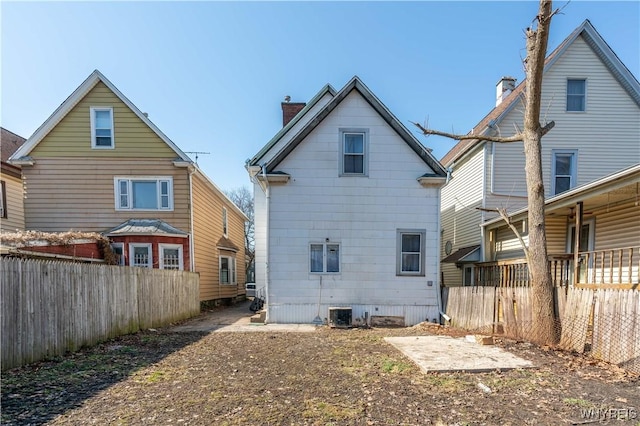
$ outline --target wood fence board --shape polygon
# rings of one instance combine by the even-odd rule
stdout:
[[[186,319],[199,313],[199,276],[192,272],[157,270],[114,266],[2,258],[0,262],[0,306],[1,312],[0,331],[1,361],[3,370],[54,356],[122,334],[138,331],[143,323],[158,327],[164,326],[179,319]]]
[[[593,292],[589,290],[574,288],[570,288],[568,295],[564,313],[562,330],[560,343],[560,347],[566,350],[572,350],[580,353],[584,353],[593,300]]]

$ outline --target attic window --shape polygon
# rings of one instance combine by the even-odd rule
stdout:
[[[567,79],[567,112],[584,112],[586,109],[586,79]]]
[[[367,146],[368,132],[362,129],[341,129],[341,139],[340,176],[366,176],[368,172]]]
[[[113,114],[113,108],[109,107],[90,107],[91,129],[91,141],[93,149],[114,149]]]

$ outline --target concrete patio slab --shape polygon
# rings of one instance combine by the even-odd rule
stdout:
[[[532,362],[518,357],[498,347],[483,345],[470,341],[465,338],[455,338],[447,336],[412,336],[410,337],[388,337],[384,339],[394,346],[415,362],[424,372],[453,372],[457,371],[474,372],[482,372],[534,367]]]

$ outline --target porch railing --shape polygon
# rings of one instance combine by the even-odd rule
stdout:
[[[629,247],[579,253],[579,265],[577,269],[576,285],[583,287],[600,288],[606,287],[613,288],[639,288],[640,252],[640,246]],[[478,286],[513,287],[525,287],[529,285],[528,265],[525,259],[515,259],[510,260],[476,263],[474,269],[474,284]],[[550,266],[554,287],[564,287],[574,284],[574,275],[576,271],[574,267],[574,255],[570,253],[549,255]]]

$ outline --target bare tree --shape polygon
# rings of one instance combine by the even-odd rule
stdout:
[[[495,137],[477,134],[460,135],[429,129],[424,126],[414,123],[425,135],[439,135],[458,140],[480,140],[504,143],[523,141],[525,157],[525,171],[528,201],[529,239],[529,246],[524,248],[528,264],[532,290],[533,326],[531,331],[530,340],[539,344],[555,344],[558,339],[555,322],[553,291],[553,284],[548,260],[544,210],[544,191],[541,156],[541,138],[555,126],[553,121],[544,125],[540,124],[542,80],[551,19],[558,11],[552,11],[552,0],[540,0],[538,13],[531,27],[525,30],[527,55],[524,61],[526,80],[524,107],[524,129],[509,137]]]
[[[245,235],[246,259],[246,266],[247,270],[253,263],[255,256],[255,244],[254,221],[254,204],[253,195],[247,186],[243,186],[234,189],[225,191],[225,193],[242,211],[249,219],[249,221],[245,222]]]

